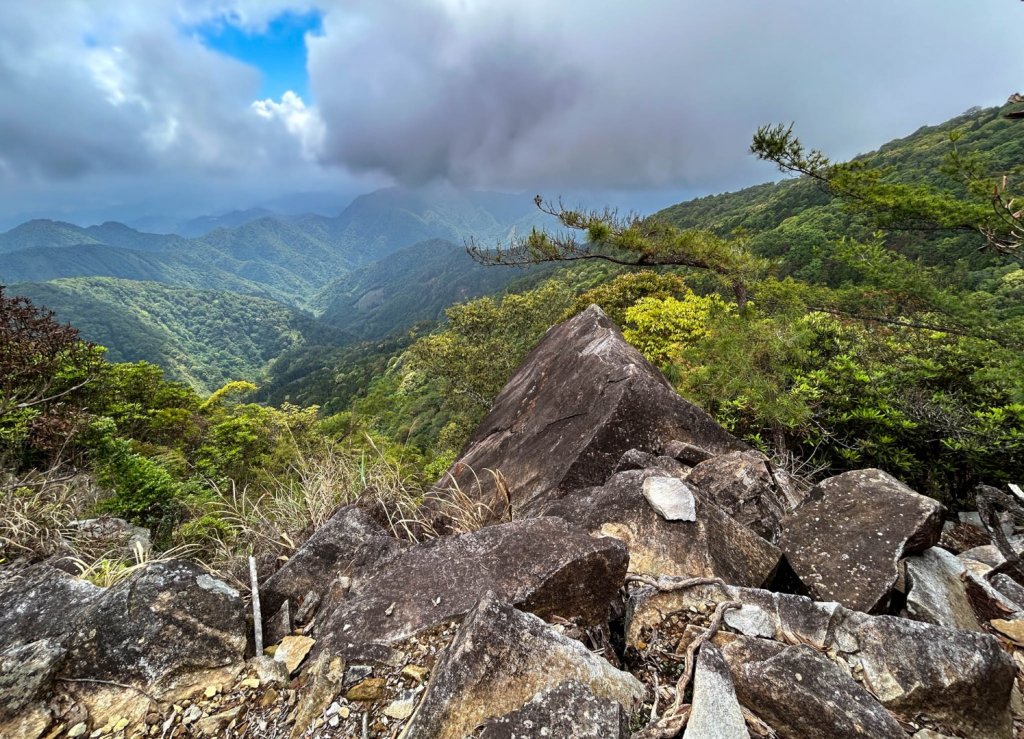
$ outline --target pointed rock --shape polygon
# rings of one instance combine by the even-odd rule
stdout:
[[[746,445],[731,436],[700,408],[680,397],[656,368],[624,340],[616,325],[595,305],[550,330],[511,378],[441,485],[442,489],[454,481],[462,491],[489,506],[496,519],[508,518],[506,508],[510,504],[515,518],[520,508],[554,491],[603,484],[625,451],[632,449],[658,454],[669,440],[688,442],[715,453],[747,449]],[[507,495],[485,470],[497,470],[507,487]]]
[[[505,716],[524,707],[538,695],[572,681],[579,683],[600,700],[616,702],[628,716],[640,707],[645,692],[642,684],[630,674],[618,670],[577,642],[559,634],[537,617],[519,611],[497,599],[493,593],[487,593],[466,617],[455,639],[433,671],[420,706],[401,735],[402,739],[461,739],[472,734],[475,728],[488,720]],[[564,707],[587,712],[590,702],[579,700]],[[539,729],[530,736],[541,736]]]
[[[354,585],[347,597],[333,604],[318,631],[321,645],[332,653],[346,653],[365,644],[391,644],[446,621],[463,617],[489,589],[495,591],[500,598],[538,615],[577,618],[590,625],[607,622],[610,604],[624,580],[628,558],[625,546],[613,538],[594,538],[556,518],[538,518],[487,527],[472,533],[431,540],[408,549],[388,561],[371,576]]]
[[[667,521],[650,505],[643,492],[645,481],[663,476],[657,469],[629,471],[615,474],[604,486],[556,493],[536,502],[521,513],[525,516],[542,515],[557,516],[596,535],[610,536],[624,541],[629,551],[629,572],[652,575],[721,577],[728,582],[751,586],[761,586],[771,578],[782,556],[777,548],[737,522],[701,495],[695,495],[695,521]]]
[[[903,557],[923,551],[937,543],[941,533],[944,507],[936,501],[916,493],[891,476],[876,468],[845,473],[825,480],[813,488],[795,513],[783,521],[779,545],[793,571],[815,599],[840,602],[849,608],[866,612],[880,612],[887,606],[891,589],[899,576],[898,563]]]
[[[694,677],[692,706],[683,739],[748,739],[749,735],[729,669],[722,654],[713,643],[705,643],[699,650]]]

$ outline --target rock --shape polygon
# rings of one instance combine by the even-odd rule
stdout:
[[[70,728],[67,733],[67,737],[72,739],[83,735],[88,732],[88,725],[84,722],[79,722]]]
[[[385,678],[367,678],[349,689],[346,695],[346,699],[352,701],[372,702],[381,699],[384,695],[386,684]]]
[[[523,516],[543,515],[558,516],[596,536],[610,536],[622,540],[629,549],[629,571],[637,574],[683,576],[717,576],[740,585],[761,586],[772,578],[781,556],[777,548],[740,524],[699,494],[695,495],[695,521],[667,521],[655,511],[644,497],[643,486],[647,478],[662,476],[657,470],[624,471],[612,476],[604,486],[571,491],[563,491],[537,502],[521,512]]]
[[[264,643],[270,645],[276,644],[292,633],[291,609],[289,600],[285,599],[277,612],[264,626]]]
[[[986,577],[975,573],[968,568],[963,577],[963,581],[968,599],[980,622],[984,622],[999,618],[1012,619],[1024,619],[1024,612],[1021,605],[1009,598],[991,584]],[[969,565],[965,560],[964,565]]]
[[[99,518],[73,521],[69,523],[67,537],[72,543],[75,550],[93,553],[97,556],[104,554],[123,557],[130,560],[137,557],[141,559],[151,551],[151,535],[148,529],[135,526],[120,518],[104,516]]]
[[[401,672],[401,676],[411,679],[418,683],[423,683],[429,673],[428,668],[413,664],[404,666]]]
[[[0,652],[0,723],[12,719],[34,701],[42,697],[50,687],[66,651],[57,642],[47,639],[42,639],[31,643],[11,646]]]
[[[174,685],[178,677],[242,661],[246,646],[245,609],[239,594],[224,583],[213,578],[197,565],[182,560],[153,563],[106,590],[73,620],[62,674],[73,677],[115,681],[139,686],[151,690]]]
[[[792,570],[815,599],[837,601],[850,608],[867,612],[878,612],[887,608],[890,591],[897,579],[899,559],[935,546],[940,536],[944,507],[936,501],[916,493],[889,475],[876,468],[845,473],[825,480],[814,487],[796,511],[782,522],[780,545]]]
[[[290,676],[296,671],[316,641],[310,637],[291,635],[285,637],[280,643],[273,657],[276,661],[284,663]]]
[[[197,720],[195,724],[195,730],[205,736],[223,736],[225,732],[233,722],[237,720],[245,714],[247,709],[246,705],[240,705],[222,712]]]
[[[611,666],[607,661],[591,653],[580,643],[562,636],[536,616],[521,612],[498,600],[494,593],[486,593],[466,617],[453,643],[444,653],[433,671],[420,704],[401,736],[405,739],[462,739],[487,720],[505,716],[523,707],[537,695],[571,681],[578,682],[597,698],[618,703],[629,716],[641,705],[645,689],[636,678]]]
[[[416,694],[410,691],[406,691],[400,698],[392,702],[385,707],[383,713],[389,717],[401,721],[408,719],[414,711],[416,703]]]
[[[699,464],[714,457],[714,453],[694,444],[673,439],[665,444],[663,452],[665,456],[668,456],[676,459],[682,463],[691,467]]]
[[[365,565],[372,565],[374,557],[365,557],[367,552],[375,552],[401,546],[368,512],[353,504],[341,508],[312,534],[308,540],[299,547],[282,567],[261,586],[261,599],[266,613],[274,613],[287,598],[297,605],[311,591],[322,598],[331,583],[341,576],[351,576],[354,562],[363,554]]]
[[[515,518],[522,507],[553,492],[603,484],[625,451],[632,449],[658,454],[671,438],[691,443],[716,453],[747,449],[746,445],[731,436],[700,408],[680,397],[657,369],[623,339],[616,325],[595,305],[550,330],[513,375],[439,487],[455,483],[463,493],[489,507],[496,520],[508,520],[508,504]],[[506,491],[484,470],[498,470]]]
[[[1006,598],[1018,606],[1018,610],[1024,610],[1024,587],[1005,574],[1001,573],[991,577],[989,581],[994,588]]]
[[[45,563],[28,568],[6,581],[0,592],[0,603],[4,604],[0,611],[0,649],[45,639],[62,642],[76,618],[105,593],[103,589],[74,577]]]
[[[952,553],[936,547],[927,550],[918,556],[908,557],[905,562],[908,589],[906,607],[909,614],[914,619],[955,629],[983,631],[969,599],[964,582],[967,572],[963,564]]]
[[[690,469],[672,457],[663,455],[659,456],[635,449],[631,449],[623,454],[614,468],[613,472],[618,472],[636,469],[658,469],[672,476],[683,479]]]
[[[277,685],[283,685],[288,682],[290,675],[289,669],[283,661],[279,661],[274,657],[263,655],[258,655],[252,659],[249,663],[259,680],[262,684]]]
[[[481,739],[528,739],[532,737],[557,737],[561,739],[626,739],[630,736],[628,716],[621,705],[612,700],[597,698],[586,686],[573,679],[554,688],[537,693],[526,705],[499,718],[492,718],[485,722],[477,737]]]
[[[1015,620],[993,619],[990,623],[993,628],[1019,645],[1024,647],[1024,621],[1020,620]]]
[[[705,643],[698,652],[693,687],[692,706],[683,739],[747,739],[749,735],[729,669],[722,654],[713,643]]]
[[[769,541],[778,541],[780,520],[798,505],[800,498],[795,487],[782,471],[776,472],[766,457],[758,452],[746,451],[718,455],[695,466],[688,475],[687,482],[731,516]]]
[[[644,481],[642,487],[643,494],[653,509],[667,521],[696,521],[695,501],[693,491],[682,481],[673,477],[647,477]]]
[[[787,646],[754,638],[738,637],[723,648],[724,657],[730,668],[741,703],[752,708],[783,737],[800,737],[804,739],[905,739],[905,734],[900,725],[870,693],[853,680],[851,676],[826,657],[807,646]]]
[[[923,715],[968,736],[980,739],[1010,737],[1012,730],[1009,703],[1015,675],[1014,661],[999,646],[995,638],[986,634],[953,630],[900,618],[881,616],[872,618],[859,616],[847,620],[843,627],[855,639],[858,646],[856,656],[862,669],[864,685],[889,709],[904,715]]]
[[[594,538],[556,518],[538,518],[492,526],[467,534],[431,540],[408,549],[387,562],[371,576],[354,586],[349,596],[333,605],[317,632],[323,646],[333,653],[353,654],[352,649],[367,644],[391,644],[441,623],[464,616],[486,590],[494,590],[504,600],[545,617],[556,615],[594,625],[607,622],[610,604],[625,577],[628,556],[624,545],[612,538]]]

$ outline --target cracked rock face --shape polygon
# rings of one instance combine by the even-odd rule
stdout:
[[[814,487],[797,510],[783,521],[779,545],[793,571],[816,600],[837,601],[849,608],[871,613],[883,611],[888,603],[889,594],[899,575],[898,564],[903,557],[921,552],[936,544],[941,534],[944,507],[936,501],[918,494],[888,474],[875,468],[845,473],[825,480]]]
[[[432,540],[407,548],[353,587],[343,598],[326,606],[327,616],[318,628],[318,649],[341,654],[369,644],[389,645],[441,623],[465,615],[488,590],[524,610],[546,617],[577,618],[590,625],[607,622],[610,604],[626,575],[628,556],[622,543],[612,538],[594,538],[556,518],[536,518],[487,527],[476,532]]]
[[[578,315],[551,329],[514,374],[440,487],[454,481],[462,491],[487,504],[500,521],[510,503],[515,518],[517,510],[550,492],[603,484],[625,451],[632,449],[658,454],[670,440],[691,443],[714,454],[747,449],[700,408],[679,396],[656,368],[623,339],[616,325],[595,305]],[[507,498],[494,481],[484,470],[499,470],[507,489]]]
[[[506,717],[506,721],[492,722],[489,736],[506,737],[501,728],[524,722],[531,711],[541,723],[530,736],[544,736],[541,730],[547,722],[549,736],[590,737],[591,733],[572,734],[550,733],[555,726],[578,723],[603,726],[606,732],[600,736],[620,736],[622,712],[628,716],[639,707],[644,695],[643,685],[629,673],[619,671],[602,658],[591,653],[582,644],[561,635],[538,617],[518,611],[488,592],[466,617],[456,638],[433,671],[423,699],[401,736],[405,739],[462,739],[487,720]],[[568,683],[579,683],[579,689],[567,685],[561,693],[549,694]],[[565,713],[560,718],[555,708]]]

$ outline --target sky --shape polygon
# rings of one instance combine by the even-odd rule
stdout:
[[[1011,0],[860,0],[854,4],[805,0],[145,0],[3,0],[0,10],[0,223],[8,227],[30,217],[58,218],[85,224],[110,219],[213,214],[310,192],[321,210],[382,186],[435,184],[550,196],[585,192],[612,205],[660,204],[747,186],[779,176],[747,153],[752,133],[763,123],[794,122],[802,141],[842,160],[977,106],[998,105],[1024,86],[1024,3]]]

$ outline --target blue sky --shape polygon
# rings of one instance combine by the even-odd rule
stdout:
[[[256,67],[262,74],[261,98],[279,99],[286,91],[291,90],[308,102],[312,101],[307,68],[306,34],[322,35],[324,19],[319,11],[304,13],[285,12],[279,15],[267,23],[265,28],[246,28],[243,24],[221,19],[192,29],[205,46]]]

